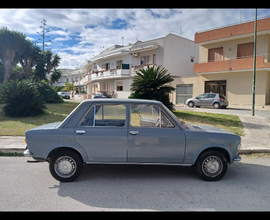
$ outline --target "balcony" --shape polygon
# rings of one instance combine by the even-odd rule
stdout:
[[[146,70],[147,68],[147,66],[152,67],[153,66],[157,66],[157,64],[142,64],[140,65],[136,65],[131,67],[131,74],[132,76],[135,75],[136,71],[139,71],[139,69],[143,69]]]
[[[157,49],[159,46],[158,44],[154,42],[149,42],[151,43],[140,43],[136,45],[131,47],[131,52],[134,53],[141,52],[149,50]]]
[[[99,71],[86,76],[80,81],[82,86],[88,83],[89,81],[101,79],[110,79],[115,78],[128,77],[129,75],[129,69],[114,69],[110,70],[104,71]]]
[[[244,70],[253,69],[253,57],[247,57],[249,58],[234,59],[221,61],[202,63],[198,63],[194,64],[194,73],[199,74],[222,72],[240,70]],[[263,56],[257,56],[256,61],[256,69],[263,68],[270,68],[270,62],[266,62],[264,61],[265,57]]]

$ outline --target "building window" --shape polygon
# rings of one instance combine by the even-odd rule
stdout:
[[[149,56],[141,56],[140,60],[140,64],[148,64],[149,62]]]
[[[223,61],[223,47],[218,47],[220,48],[213,48],[208,50],[208,62]]]
[[[191,62],[194,62],[195,57],[191,56]]]
[[[117,91],[123,91],[123,82],[117,82]]]
[[[205,84],[205,93],[215,93],[224,94],[222,95],[226,96],[226,80],[221,80],[223,81],[206,81]]]
[[[106,64],[102,64],[102,70],[109,70],[110,68],[110,63],[104,63]]]
[[[122,66],[123,60],[118,60],[120,61],[116,61],[116,68],[118,69],[122,69]]]
[[[252,57],[254,52],[254,42],[249,43],[241,44],[237,45],[237,58],[240,59],[238,58]]]
[[[153,54],[153,64],[156,64],[156,54]]]

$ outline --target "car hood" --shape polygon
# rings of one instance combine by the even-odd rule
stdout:
[[[41,130],[50,129],[54,129],[58,127],[56,126],[59,126],[61,122],[53,122],[55,123],[51,123],[39,126],[32,129],[30,130]]]
[[[203,132],[218,133],[229,134],[233,134],[233,133],[224,129],[219,128],[211,126],[200,125],[186,124],[186,128],[191,131],[199,131]]]

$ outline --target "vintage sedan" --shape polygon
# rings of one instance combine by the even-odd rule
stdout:
[[[148,100],[130,99],[94,99],[81,102],[63,121],[40,126],[25,132],[25,141],[27,145],[24,155],[32,157],[37,161],[45,161],[49,162],[49,169],[53,177],[58,180],[65,182],[72,181],[79,177],[83,169],[83,165],[90,164],[125,164],[148,165],[167,165],[190,166],[194,165],[198,174],[203,180],[214,181],[221,179],[225,174],[230,163],[242,160],[238,153],[241,146],[241,138],[237,135],[225,130],[213,127],[194,125],[187,125],[177,117],[160,102]]]

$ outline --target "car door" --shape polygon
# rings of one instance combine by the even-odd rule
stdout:
[[[197,96],[195,100],[195,105],[198,106],[206,106],[206,100],[207,94],[202,94],[198,96]]]
[[[179,163],[183,162],[185,149],[185,134],[180,128],[176,126],[160,107],[152,105],[132,105],[130,108],[130,125],[128,131],[128,162],[160,163]]]
[[[206,97],[205,102],[207,106],[212,106],[216,96],[216,94],[212,93],[214,94],[209,93],[208,95],[207,93],[207,99]]]
[[[76,126],[74,130],[74,135],[76,142],[82,146],[87,153],[89,162],[127,162],[127,138],[126,107],[125,105],[109,104],[95,104],[97,105],[92,105],[83,118]]]

